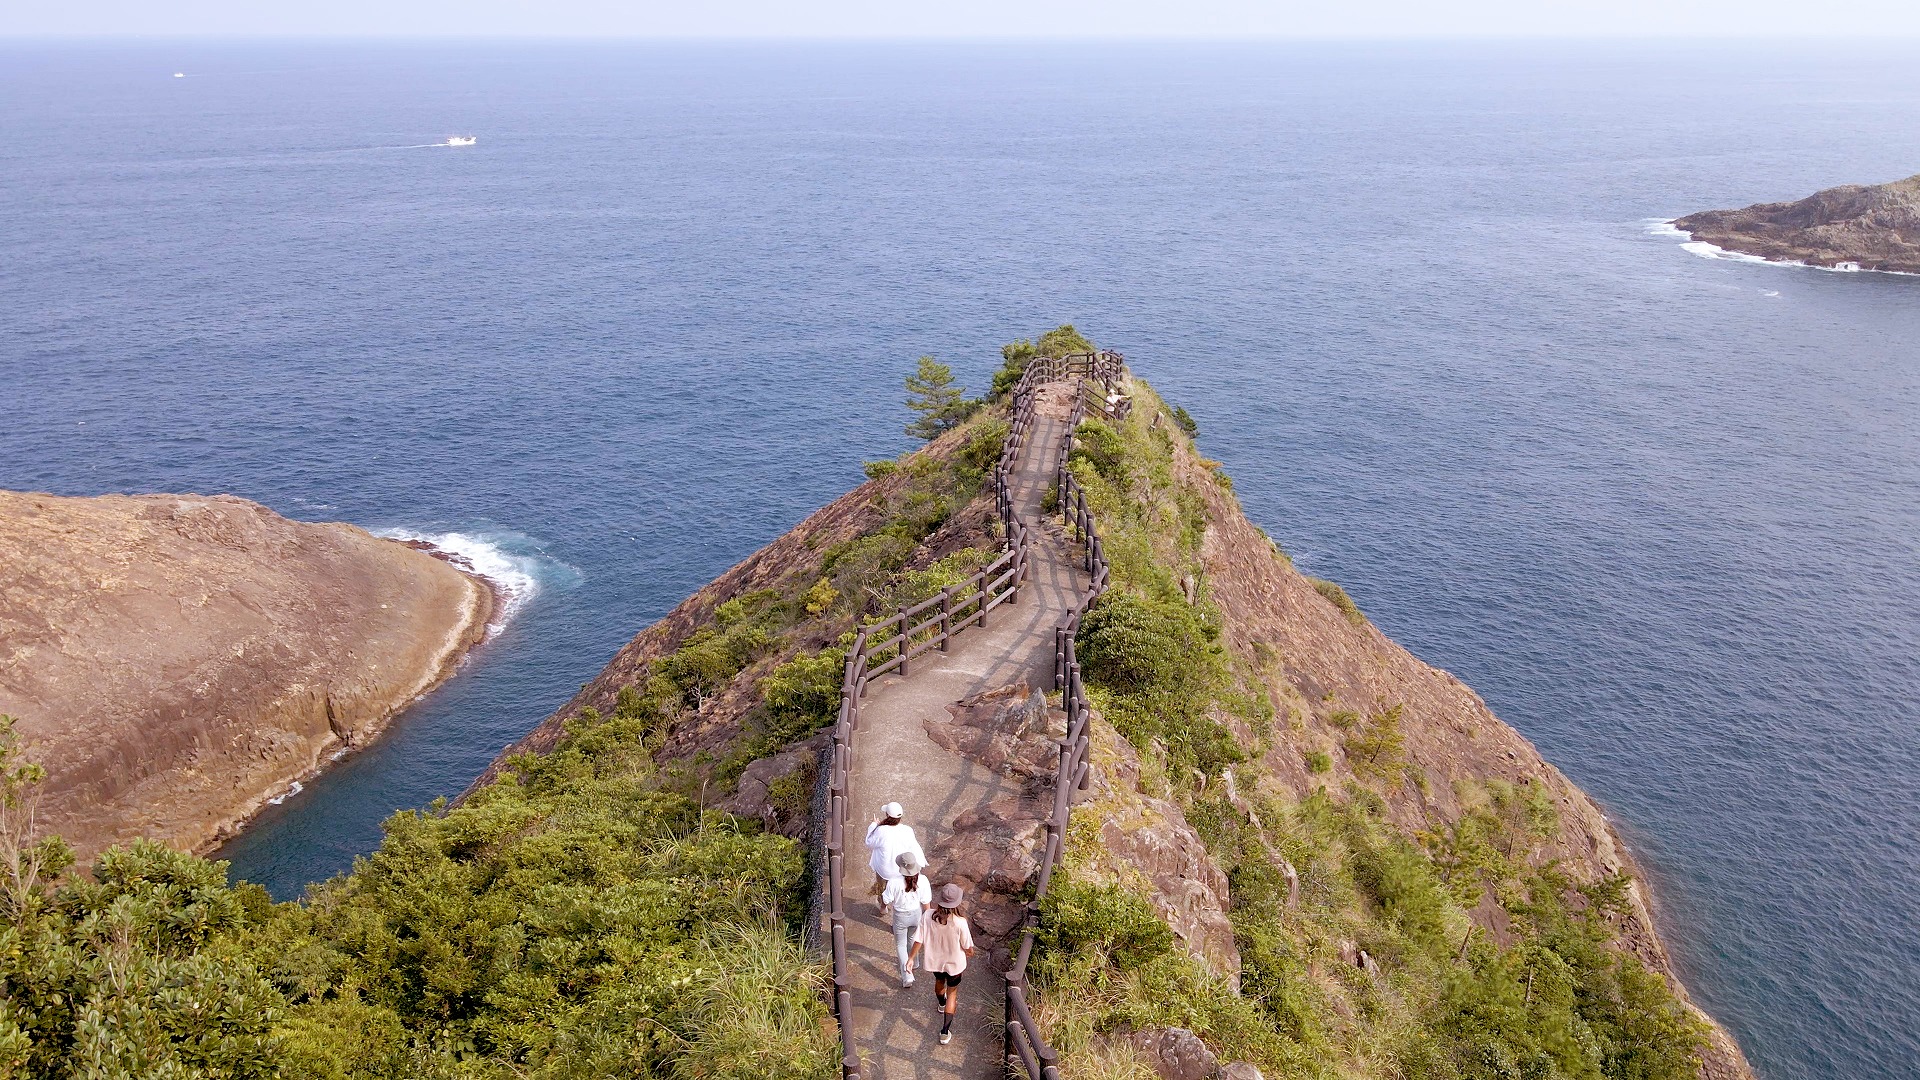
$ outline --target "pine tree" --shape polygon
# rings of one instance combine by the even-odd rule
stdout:
[[[916,372],[906,377],[907,406],[920,416],[905,428],[906,433],[930,441],[960,423],[978,403],[962,398],[963,389],[953,384],[952,369],[928,356],[921,356]]]

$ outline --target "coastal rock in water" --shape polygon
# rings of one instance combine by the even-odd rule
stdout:
[[[1705,211],[1675,220],[1675,227],[1691,234],[1692,238],[1724,249],[1776,261],[1831,267],[1851,266],[1866,270],[1920,273],[1920,179],[1920,175],[1880,185],[1847,185],[1826,189],[1799,201],[1759,204],[1736,210]]]
[[[156,495],[77,498],[0,491],[0,712],[14,717],[28,758],[47,768],[39,823],[73,841],[84,860],[108,845],[142,835],[185,848],[205,847],[343,746],[362,746],[394,713],[449,675],[463,652],[484,635],[493,600],[487,587],[438,558],[345,524],[296,522],[234,496]]]

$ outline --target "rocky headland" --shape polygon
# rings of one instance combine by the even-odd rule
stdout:
[[[187,849],[205,848],[337,753],[371,739],[395,713],[449,676],[462,655],[483,637],[495,602],[487,585],[434,555],[346,524],[294,521],[235,496],[164,495],[69,497],[0,491],[0,713],[12,716],[28,757],[47,769],[39,822],[72,842],[82,858],[140,835]]]
[[[1920,274],[1920,174],[1880,185],[1845,185],[1827,189],[1799,201],[1757,204],[1742,209],[1699,212],[1673,221],[1674,227],[1690,234],[1694,241],[1776,262],[1805,264],[1820,267]]]
[[[1162,450],[1132,470],[1138,503],[1174,507],[1130,538],[1165,564],[1185,567],[1178,590],[1217,613],[1220,638],[1255,720],[1216,709],[1209,714],[1246,753],[1216,777],[1174,764],[1157,744],[1143,749],[1100,719],[1089,794],[1073,818],[1089,839],[1068,862],[1074,879],[1117,882],[1145,897],[1182,947],[1214,975],[1240,985],[1247,941],[1263,932],[1236,913],[1236,881],[1276,863],[1287,882],[1285,920],[1304,919],[1308,896],[1348,871],[1334,858],[1295,870],[1269,823],[1316,799],[1373,806],[1389,828],[1416,845],[1465,834],[1500,813],[1523,805],[1535,821],[1512,865],[1564,875],[1576,908],[1617,882],[1621,891],[1603,936],[1667,985],[1704,1030],[1695,1074],[1707,1080],[1744,1080],[1753,1074],[1731,1037],[1691,1005],[1660,939],[1634,862],[1600,807],[1454,676],[1422,662],[1373,626],[1336,588],[1308,578],[1245,516],[1218,468],[1175,431],[1171,411],[1136,380],[1137,438]],[[859,578],[843,568],[917,500],[934,461],[952,461],[968,443],[957,431],[836,500],[714,581],[634,639],[569,702],[499,760],[473,790],[514,774],[517,755],[546,755],[608,716],[649,724],[648,749],[683,789],[788,836],[815,839],[808,809],[825,733],[783,744],[768,728],[766,688],[874,610],[871,601],[845,609]],[[1026,786],[1024,795],[963,813],[931,855],[943,874],[970,886],[977,926],[1004,935],[1033,884],[1062,714],[1035,686],[1014,682],[924,718],[928,738]],[[1309,957],[1296,985],[1356,1045],[1368,1038],[1367,1001],[1392,976],[1412,1000],[1433,989],[1368,953],[1377,926],[1347,910],[1314,912],[1327,926],[1302,933],[1297,946]],[[843,601],[746,656],[698,694],[660,708],[660,688],[730,634],[728,605],[801,605],[836,588]],[[991,495],[982,494],[934,528],[901,560],[897,574],[927,573],[954,551],[994,545]],[[1468,941],[1511,950],[1532,941],[1509,880],[1463,903]],[[1075,1060],[1084,1072],[1101,1055],[1143,1055],[1156,1075],[1171,1076],[1163,1056],[1111,1042]],[[1070,1029],[1081,1000],[1045,1002],[1046,1023]],[[1138,1040],[1194,1039],[1185,1029],[1141,1028]],[[1369,1071],[1366,1054],[1356,1053],[1338,1068]]]

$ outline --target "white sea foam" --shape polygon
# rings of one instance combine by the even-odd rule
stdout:
[[[1909,272],[1893,271],[1866,271],[1856,262],[1842,262],[1831,267],[1792,260],[1776,260],[1723,248],[1705,241],[1693,241],[1689,233],[1674,226],[1672,220],[1650,220],[1645,223],[1647,233],[1652,236],[1687,240],[1681,246],[1682,250],[1700,257],[1716,260],[1781,267],[1810,269],[1834,273],[1850,273],[1873,272],[1902,276],[1920,276]]]
[[[541,559],[512,551],[507,546],[514,538],[492,534],[457,532],[428,532],[402,528],[375,530],[375,535],[398,540],[424,542],[445,556],[457,566],[487,581],[494,586],[502,600],[489,623],[488,636],[498,633],[539,592]]]
[[[295,780],[284,792],[267,800],[269,805],[279,805],[289,798],[303,790],[303,784]]]
[[[1806,265],[1799,263],[1777,263],[1759,256],[1725,249],[1704,241],[1690,241],[1681,245],[1682,249],[1691,254],[1710,259],[1747,263],[1774,265]]]

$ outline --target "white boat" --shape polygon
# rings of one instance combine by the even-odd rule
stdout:
[[[475,145],[477,141],[477,137],[471,136],[452,136],[447,139],[445,145],[452,147],[469,146]]]

